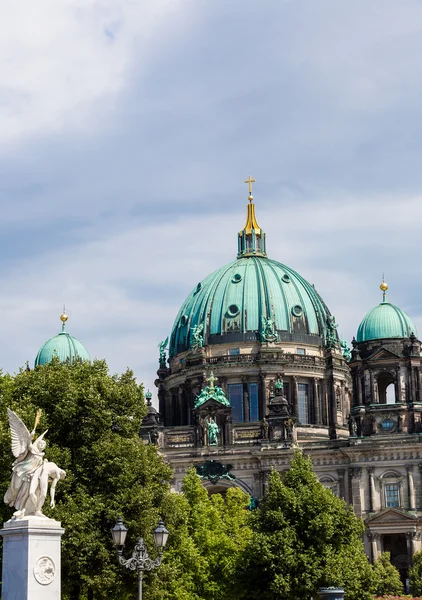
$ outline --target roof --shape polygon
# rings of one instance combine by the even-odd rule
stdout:
[[[200,328],[204,345],[219,343],[256,340],[266,325],[275,332],[272,342],[277,338],[321,345],[321,339],[325,334],[327,318],[330,312],[313,286],[292,269],[278,262],[262,256],[248,256],[239,258],[215,271],[195,286],[183,304],[175,320],[170,341],[170,357],[192,347],[194,328]]]
[[[398,307],[385,300],[369,311],[364,318],[359,326],[357,334],[357,342],[363,342],[378,339],[401,338],[408,338],[412,332],[417,337],[417,331],[415,325],[407,314]]]
[[[76,361],[90,361],[90,355],[82,343],[68,333],[63,324],[63,330],[57,335],[45,342],[38,352],[36,357],[34,366],[43,365],[49,363],[54,357],[58,357],[61,362],[69,361],[71,364]]]

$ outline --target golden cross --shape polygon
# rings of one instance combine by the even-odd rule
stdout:
[[[217,380],[218,382],[218,378],[214,376],[213,371],[212,372],[211,370],[210,375],[207,379],[206,377],[206,381],[210,383],[210,388],[214,388],[214,384]]]
[[[249,190],[249,194],[251,197],[252,193],[252,183],[255,183],[256,181],[255,179],[251,178],[250,174],[248,178],[248,179],[243,182],[248,183]]]

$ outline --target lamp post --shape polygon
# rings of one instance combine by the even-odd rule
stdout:
[[[121,517],[119,516],[115,525],[111,531],[113,543],[116,548],[119,563],[132,571],[138,570],[138,600],[142,600],[142,592],[143,574],[144,570],[149,571],[161,565],[163,552],[166,545],[169,533],[165,527],[163,521],[160,519],[158,526],[154,531],[154,539],[158,554],[157,558],[153,560],[149,557],[143,538],[139,538],[137,543],[133,551],[131,558],[125,559],[122,554],[128,530],[124,525]]]

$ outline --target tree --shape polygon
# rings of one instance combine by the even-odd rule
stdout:
[[[400,595],[404,591],[399,572],[390,562],[390,552],[383,552],[380,556],[374,563],[373,568],[373,593],[378,596],[389,595]]]
[[[173,494],[170,500],[172,506],[167,520],[169,527],[174,533],[170,547],[166,550],[164,563],[159,572],[151,573],[150,577],[154,580],[146,597],[151,600],[221,600],[234,597],[235,573],[239,559],[252,535],[251,530],[248,526],[249,516],[248,508],[250,497],[238,488],[229,488],[224,498],[221,494],[214,494],[210,496],[202,484],[194,469],[190,469],[183,481],[181,494]]]
[[[298,451],[293,458],[290,469],[282,480],[279,473],[273,470],[269,476],[268,491],[260,506],[252,515],[253,536],[241,558],[237,577],[238,597],[244,600],[250,600],[260,597],[269,600],[308,600],[316,595],[318,587],[342,585],[346,588],[347,600],[364,600],[372,598],[370,594],[372,571],[364,552],[362,540],[363,524],[344,502],[322,486],[313,471],[311,462]]]
[[[409,570],[410,590],[413,596],[422,596],[422,551],[417,551],[413,556],[412,563],[413,563]]]
[[[40,429],[49,429],[47,436],[47,457],[66,470],[66,478],[56,487],[56,509],[52,513],[46,503],[44,510],[47,515],[61,521],[66,531],[62,541],[62,567],[63,597],[74,600],[97,597],[122,600],[133,597],[137,577],[118,565],[110,537],[110,529],[120,513],[129,529],[128,546],[132,548],[136,538],[142,535],[153,549],[152,532],[165,508],[168,513],[172,505],[169,501],[171,470],[152,445],[144,446],[139,437],[139,430],[146,411],[142,390],[129,370],[119,376],[109,374],[106,362],[63,364],[54,359],[50,364],[29,371],[23,370],[14,377],[0,374],[0,462],[1,470],[0,492],[2,496],[9,485],[12,457],[10,447],[10,438],[6,415],[6,406],[16,411],[25,423],[31,428],[38,408],[42,409]],[[12,509],[3,505],[1,509],[4,520],[10,518]]]

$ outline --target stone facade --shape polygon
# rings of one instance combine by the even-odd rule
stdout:
[[[255,272],[243,264],[242,276],[234,263],[218,271],[198,285],[181,309],[173,328],[169,361],[161,351],[157,380],[159,412],[150,406],[141,434],[144,439],[159,446],[174,470],[174,489],[179,490],[187,469],[193,465],[198,468],[209,493],[223,493],[230,486],[239,486],[257,502],[265,493],[268,474],[273,467],[281,472],[288,470],[295,448],[300,447],[311,459],[321,483],[347,502],[366,523],[365,548],[372,561],[383,551],[390,551],[393,562],[405,578],[413,553],[421,547],[422,487],[422,456],[421,345],[412,329],[413,324],[407,315],[386,300],[387,283],[382,282],[383,302],[364,318],[351,352],[338,337],[335,320],[314,288],[289,268],[272,261],[270,266],[262,255],[252,263],[261,275],[259,293],[250,294]],[[214,399],[199,405],[198,398],[208,381],[216,382],[229,403],[223,405]],[[238,311],[243,324],[235,331],[226,325],[226,319]],[[263,329],[250,331],[250,315],[260,312]],[[218,438],[211,443],[206,431],[210,424],[218,426]],[[210,330],[210,324],[222,321],[218,335]],[[247,239],[251,235],[247,226],[240,234]],[[284,314],[289,315],[284,328],[280,326]],[[276,302],[286,309],[284,313],[277,312]],[[300,300],[292,298],[301,285]],[[243,300],[238,284],[244,280]],[[378,331],[388,332],[391,337],[377,335]],[[224,279],[224,289],[218,287]]]

